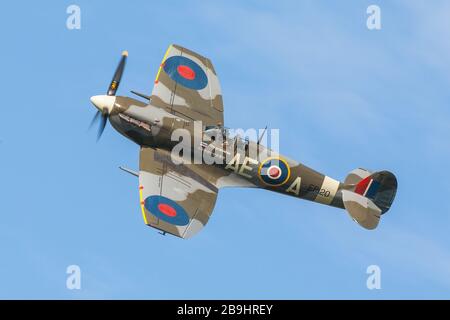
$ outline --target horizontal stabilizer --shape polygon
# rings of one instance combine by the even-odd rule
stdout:
[[[356,221],[358,224],[367,229],[375,229],[378,225],[382,211],[369,199],[359,194],[346,190],[342,190],[342,197],[345,209],[346,209],[354,221]]]

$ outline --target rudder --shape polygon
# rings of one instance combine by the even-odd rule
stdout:
[[[381,215],[387,212],[390,208],[395,197],[397,188],[397,181],[395,175],[388,171],[382,171],[373,173],[364,169],[356,169],[348,175],[344,183],[345,185],[342,191],[342,198],[345,208],[353,219],[362,226],[367,229],[375,229],[379,222]]]
[[[388,171],[379,171],[381,172],[376,172],[368,176],[360,181],[355,185],[354,192],[363,196],[373,201],[375,205],[381,209],[383,214],[387,212],[391,206],[396,194],[397,186],[397,180],[394,174]]]

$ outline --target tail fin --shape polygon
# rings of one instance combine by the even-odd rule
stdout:
[[[342,198],[345,208],[356,222],[367,229],[375,229],[380,221],[380,216],[388,211],[395,197],[397,188],[397,181],[395,176],[389,171],[383,171],[372,173],[364,169],[356,169],[348,175],[344,183],[345,185],[342,191]]]

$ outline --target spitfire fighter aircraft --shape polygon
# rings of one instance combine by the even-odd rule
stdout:
[[[143,218],[146,224],[159,230],[183,238],[190,238],[206,225],[212,213],[219,190],[225,187],[251,187],[265,189],[335,207],[345,209],[353,220],[366,229],[376,229],[382,214],[388,211],[394,199],[397,188],[397,181],[394,175],[387,171],[371,172],[361,168],[353,170],[342,183],[284,156],[257,142],[230,135],[224,125],[224,109],[218,76],[210,60],[192,51],[177,45],[170,45],[157,72],[151,96],[131,91],[145,102],[128,97],[116,95],[124,69],[128,53],[124,51],[106,95],[93,96],[90,100],[98,110],[93,121],[100,121],[99,134],[100,138],[108,120],[117,131],[140,146],[139,172],[121,168],[138,177],[140,204]],[[207,163],[201,155],[199,161],[191,161],[198,153],[203,154],[208,151],[216,157],[229,160]],[[174,133],[181,131],[188,132],[190,138],[184,139],[182,152],[174,152],[180,145],[180,138],[174,139]]]

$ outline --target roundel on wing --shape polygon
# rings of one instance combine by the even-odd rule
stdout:
[[[190,89],[200,90],[206,87],[208,83],[208,78],[204,71],[197,63],[190,59],[186,57],[182,56],[172,56],[165,61],[163,67],[164,71],[167,73],[172,80],[181,85]]]
[[[272,186],[279,186],[285,183],[289,179],[290,175],[290,168],[287,162],[280,158],[274,157],[276,158],[269,158],[262,161],[259,167],[258,174],[260,179],[266,184]]]
[[[190,219],[187,213],[179,204],[172,200],[166,197],[157,195],[153,195],[146,198],[144,202],[144,207],[152,214],[158,218],[164,221],[174,225],[180,226],[184,226],[188,224]]]

